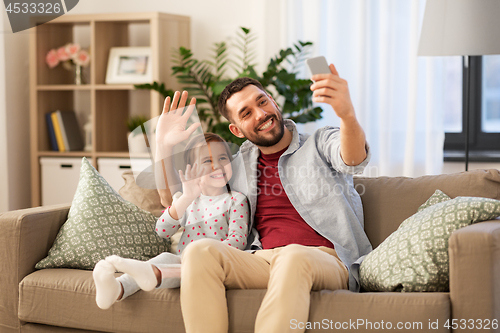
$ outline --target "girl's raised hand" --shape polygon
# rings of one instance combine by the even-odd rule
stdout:
[[[194,123],[186,129],[186,125],[188,120],[195,108],[196,99],[192,98],[186,112],[183,114],[188,96],[187,91],[183,91],[182,96],[179,91],[176,91],[171,104],[170,103],[170,96],[165,99],[163,111],[158,121],[156,131],[156,137],[157,145],[161,147],[173,147],[177,144],[187,139],[200,125],[199,123]]]
[[[201,177],[203,174],[203,168],[199,167],[197,163],[194,163],[192,167],[188,164],[184,173],[179,169],[179,175],[182,183],[183,191],[183,195],[187,196],[192,200],[196,199],[201,193]]]

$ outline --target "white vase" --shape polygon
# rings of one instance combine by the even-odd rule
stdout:
[[[145,138],[145,136],[141,133],[137,134],[129,132],[128,136],[129,152],[130,154],[137,153],[146,153],[148,152],[146,143]]]

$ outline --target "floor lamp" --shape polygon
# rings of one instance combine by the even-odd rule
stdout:
[[[469,65],[470,56],[496,54],[500,54],[500,0],[427,0],[425,10],[418,53],[419,56],[454,56],[459,55],[463,56],[466,69],[465,114],[464,130],[465,134],[465,171],[468,171],[469,149],[469,135],[470,101],[471,83]]]

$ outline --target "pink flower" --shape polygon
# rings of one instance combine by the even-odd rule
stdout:
[[[83,50],[80,50],[78,53],[77,57],[72,61],[76,62],[74,63],[83,67],[84,67],[88,65],[90,61],[90,57],[87,51]]]
[[[46,56],[46,62],[49,67],[52,68],[56,67],[59,63],[62,63],[63,67],[68,70],[74,70],[73,64],[81,66],[87,66],[90,61],[90,57],[88,52],[82,49],[79,44],[75,43],[69,43],[64,46],[49,51]]]
[[[72,44],[70,43],[66,45],[66,50],[70,57],[74,59],[75,58],[78,56],[78,52],[80,51],[80,45],[75,43],[76,44]]]
[[[49,51],[46,56],[46,62],[49,67],[52,68],[56,67],[59,63],[59,60],[57,52],[55,49],[53,49]]]
[[[70,59],[70,56],[68,52],[66,47],[62,46],[64,47],[61,47],[57,50],[57,54],[59,61],[66,61]]]

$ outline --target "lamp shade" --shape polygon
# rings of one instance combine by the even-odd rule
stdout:
[[[500,0],[427,0],[421,34],[418,56],[432,56],[477,55],[500,54]]]

